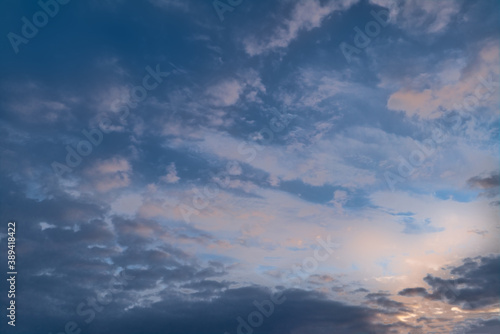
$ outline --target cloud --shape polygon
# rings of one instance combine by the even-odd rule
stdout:
[[[253,143],[232,137],[227,134],[204,130],[200,136],[204,141],[170,143],[171,147],[176,149],[189,148],[194,145],[210,156],[214,155],[221,159],[235,160],[243,164],[248,164],[254,168],[259,169],[278,178],[282,181],[299,180],[309,185],[316,186],[322,186],[326,184],[336,184],[351,188],[372,184],[376,181],[373,170],[351,166],[343,159],[340,153],[335,155],[331,153],[331,149],[341,151],[347,148],[341,144],[342,138],[338,138],[334,141],[328,140],[320,140],[308,150],[297,150],[292,147],[283,147],[279,145],[270,145],[264,146],[258,145],[258,140]],[[249,153],[255,150],[255,158],[251,158]],[[277,137],[281,133],[277,133],[272,136]],[[230,150],[226,147],[235,148]],[[259,132],[254,134],[258,136]]]
[[[323,20],[336,10],[345,10],[358,1],[354,0],[330,1],[323,4],[318,0],[302,0],[295,5],[289,18],[283,20],[271,33],[259,37],[253,36],[246,38],[243,42],[245,50],[250,56],[260,55],[278,49],[286,48],[293,40],[297,38],[300,32],[307,31],[320,27]]]
[[[152,304],[152,307],[137,307],[126,312],[110,313],[105,323],[90,328],[93,333],[117,332],[124,333],[144,332],[143,323],[148,323],[148,332],[165,331],[175,333],[195,334],[202,333],[227,333],[247,332],[243,329],[237,330],[242,321],[248,324],[257,321],[261,324],[250,329],[265,334],[289,333],[294,334],[313,332],[319,334],[333,333],[346,334],[368,332],[376,334],[386,333],[392,326],[377,323],[378,311],[362,306],[352,306],[326,299],[317,293],[300,290],[285,290],[280,292],[283,303],[272,305],[272,311],[268,317],[262,315],[255,305],[269,299],[274,292],[258,285],[246,287],[228,289],[227,284],[210,281],[203,281],[191,284],[185,284],[186,294],[176,295],[164,290],[159,292],[161,300]],[[193,296],[205,296],[208,298],[189,301]],[[266,305],[267,310],[271,310],[270,306]],[[254,319],[248,319],[253,314]]]
[[[468,233],[473,233],[483,236],[483,237],[487,235],[489,232],[486,230],[472,229],[474,230],[469,230]]]
[[[349,72],[327,71],[323,69],[313,68],[303,68],[292,74],[292,82],[297,84],[297,89],[293,91],[296,95],[292,97],[295,101],[289,107],[318,107],[322,102],[328,101],[332,98],[341,94],[346,94],[350,93],[354,95],[358,95],[362,87],[353,83],[349,78]],[[320,122],[318,126],[325,126],[324,122]],[[288,99],[292,96],[287,96]]]
[[[480,175],[468,179],[467,184],[470,188],[475,189],[480,189],[479,198],[483,197],[492,199],[497,197],[500,193],[499,176],[498,172],[493,172],[489,174],[491,175],[486,175],[483,173]],[[500,202],[498,199],[490,202],[490,206],[500,206]],[[485,231],[481,231],[483,235],[489,232]],[[477,229],[473,231],[479,234]]]
[[[466,334],[479,334],[477,333],[486,334],[496,334],[500,332],[500,320],[496,319],[492,319],[488,320],[479,319],[478,321],[474,321],[473,323],[469,325],[467,329]]]
[[[193,235],[193,230],[186,226],[172,222],[168,225],[145,219],[127,219],[114,216],[106,221],[95,219],[81,221],[76,229],[69,229],[58,223],[54,228],[40,230],[39,226],[27,227],[23,231],[24,248],[23,261],[26,267],[23,275],[18,277],[18,282],[26,288],[19,291],[18,298],[32,300],[25,308],[33,321],[16,324],[20,332],[48,332],[63,329],[67,321],[75,321],[82,330],[94,333],[152,333],[162,331],[190,334],[236,332],[238,324],[237,317],[241,317],[248,321],[248,316],[257,310],[253,303],[269,300],[272,290],[259,284],[243,285],[227,280],[227,266],[215,261],[206,261],[167,242],[168,238],[178,243],[182,235]],[[384,312],[364,306],[354,306],[326,298],[323,294],[297,289],[282,290],[286,302],[275,306],[272,316],[264,318],[264,324],[258,328],[259,332],[271,334],[284,333],[300,333],[314,329],[316,334],[332,332],[348,334],[357,332],[386,333],[390,325],[381,325],[377,320]],[[111,302],[100,305],[103,311],[96,312],[95,321],[86,324],[87,317],[74,312],[78,306],[101,294],[107,294],[106,299],[111,298]],[[123,270],[132,278],[119,292],[108,293],[113,287],[113,278]],[[317,283],[331,283],[333,279],[330,275],[315,275]],[[99,211],[86,210],[88,214],[99,215]],[[148,327],[144,328],[140,320],[148,322]],[[74,209],[63,202],[67,209]],[[112,167],[104,170],[117,170]]]
[[[266,88],[262,82],[259,73],[253,69],[247,69],[237,73],[237,78],[229,78],[221,80],[207,88],[205,92],[208,104],[214,107],[228,107],[237,104],[240,100],[248,102],[262,102],[258,95],[266,92]]]
[[[484,190],[481,195],[490,198],[496,197],[500,192],[500,176],[498,172],[494,172],[486,176],[482,175],[473,177],[467,180],[468,186],[475,189],[480,189]]]
[[[476,176],[471,178],[467,181],[468,185],[474,188],[480,188],[484,189],[495,188],[500,186],[500,175],[497,173],[493,173],[489,176],[482,177],[480,176]]]
[[[346,203],[348,201],[349,197],[347,192],[343,190],[336,190],[334,193],[333,198],[329,203],[333,204],[337,212],[342,213],[343,213],[343,207]]]
[[[492,98],[482,100],[459,133],[444,143],[392,193],[387,192],[381,172],[398,169],[397,155],[407,158],[429,132],[428,119],[438,118],[474,94],[481,75],[489,86],[480,86],[480,94],[496,89],[498,2],[453,3],[422,1],[386,1],[393,22],[366,50],[368,66],[349,66],[339,59],[338,44],[354,36],[353,26],[364,28],[374,7],[367,1],[291,0],[263,2],[244,1],[231,14],[232,20],[219,24],[211,0],[197,5],[189,0],[149,0],[145,6],[119,0],[80,2],[81,11],[65,11],[58,28],[43,30],[43,43],[30,41],[21,58],[2,52],[9,67],[0,85],[1,126],[5,139],[0,150],[0,220],[17,219],[22,275],[17,276],[24,320],[16,324],[18,333],[64,332],[67,321],[75,320],[84,333],[237,333],[238,317],[246,318],[256,310],[253,302],[268,299],[272,291],[284,291],[287,299],[254,333],[272,334],[333,333],[409,333],[411,325],[423,326],[423,332],[452,332],[452,326],[470,318],[484,318],[476,325],[493,330],[498,323],[485,322],[495,308],[487,297],[488,287],[496,284],[485,269],[470,280],[466,276],[484,266],[478,257],[464,263],[464,269],[446,277],[439,269],[457,259],[498,252],[498,208],[487,204],[495,199],[475,198],[476,193],[493,191],[498,173],[480,174],[498,170],[498,111]],[[112,129],[81,166],[59,179],[49,166],[53,160],[65,163],[65,146],[86,139],[81,130],[96,127],[104,117],[112,118]],[[113,277],[124,272],[135,278],[89,323],[75,311],[76,306],[110,289]],[[126,122],[119,121],[118,111],[145,82],[152,86],[160,80],[153,72],[157,63],[165,72],[169,58],[187,70],[169,77],[134,108]],[[304,288],[290,289],[293,283],[284,279],[294,265],[303,264],[320,250],[316,241],[332,234],[332,254],[312,273],[303,273]],[[77,37],[63,32],[67,22],[82,22],[82,12],[98,26],[119,26],[95,37],[95,30],[74,26]],[[277,111],[291,118],[285,130],[275,132],[272,121]],[[461,280],[452,286],[469,304],[453,301],[444,289],[451,280]],[[195,211],[186,224],[179,203]],[[273,139],[266,143],[260,129],[273,129]],[[18,13],[34,14],[19,1]],[[47,50],[53,50],[57,57],[46,57]],[[405,288],[408,297],[395,294]],[[3,279],[0,290],[9,291]],[[5,242],[6,229],[0,235]]]
[[[111,208],[114,214],[129,215],[135,215],[142,204],[142,199],[141,195],[132,193],[130,194],[125,194],[121,196],[111,203]]]
[[[209,97],[210,101],[213,106],[220,107],[227,107],[233,105],[238,101],[243,90],[243,86],[238,80],[234,79],[228,79],[209,87],[206,91],[206,93]]]
[[[450,69],[445,69],[435,73],[420,73],[421,80],[414,80],[404,83],[404,87],[392,94],[389,98],[387,104],[388,109],[404,111],[409,117],[416,116],[423,119],[434,119],[443,116],[445,112],[453,110],[470,113],[483,106],[492,107],[498,98],[497,80],[500,70],[497,65],[500,60],[498,43],[489,41],[482,44],[485,44],[475,56],[465,67],[459,64],[443,64],[447,66],[459,66],[460,76],[450,80],[449,73]]]
[[[280,182],[280,181],[279,177],[278,177],[274,175],[270,175],[268,179],[267,178],[267,182],[272,186],[275,187],[279,186]]]
[[[373,304],[383,308],[389,311],[396,312],[408,312],[408,310],[403,303],[395,301],[389,298],[390,294],[384,293],[370,293],[365,296],[366,299],[368,299],[368,304]]]
[[[437,34],[445,32],[460,10],[462,3],[460,0],[447,0],[441,1],[425,0],[421,1],[413,0],[370,0],[370,2],[382,7],[388,8],[390,12],[390,21],[405,30],[410,34],[414,35],[429,34]]]
[[[428,274],[423,280],[432,288],[431,292],[422,287],[414,288],[407,288],[400,291],[398,295],[405,296],[419,296],[431,300],[438,300],[453,305],[459,305],[462,309],[473,310],[485,308],[499,305],[500,289],[500,279],[498,275],[500,268],[500,254],[488,257],[478,257],[473,259],[467,258],[463,260],[463,264],[457,267],[450,267],[450,273],[454,278],[445,279]]]
[[[130,178],[132,174],[132,167],[127,159],[120,157],[115,157],[104,160],[100,160],[95,163],[89,168],[85,170],[85,173],[91,181],[92,186],[99,192],[106,192],[115,189],[127,187],[131,182]]]
[[[64,94],[58,90],[51,91],[41,83],[28,80],[17,80],[14,82],[9,82],[8,86],[2,93],[2,103],[0,103],[0,107],[3,108],[6,115],[11,115],[27,123],[36,124],[41,122],[48,126],[55,126],[59,122],[69,122],[76,119],[72,109],[74,108],[78,99],[68,94]]]
[[[177,174],[176,167],[174,162],[171,162],[167,168],[167,173],[166,175],[161,177],[160,179],[168,183],[177,183],[180,179]]]
[[[412,297],[417,296],[424,297],[428,296],[428,294],[427,289],[426,289],[422,287],[417,287],[419,288],[406,288],[400,291],[399,294],[399,295],[403,296]]]
[[[46,229],[55,228],[56,226],[52,224],[49,224],[45,222],[40,222],[39,224],[41,228],[42,231]]]

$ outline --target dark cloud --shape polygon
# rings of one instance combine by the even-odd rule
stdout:
[[[213,280],[225,274],[225,266],[214,261],[203,262],[162,239],[171,236],[169,228],[154,221],[144,220],[129,220],[117,217],[102,219],[104,208],[90,199],[77,201],[64,193],[57,193],[57,197],[35,200],[26,198],[14,191],[9,203],[9,212],[17,217],[18,231],[16,235],[18,251],[17,267],[22,268],[22,275],[18,275],[16,298],[19,302],[18,313],[26,315],[28,321],[19,321],[15,328],[18,333],[64,332],[64,326],[69,321],[76,320],[83,330],[88,328],[85,319],[75,313],[79,305],[114,290],[111,296],[114,301],[104,308],[114,316],[121,317],[128,306],[145,307],[155,301],[148,295],[148,291],[157,289],[160,300],[174,300],[189,296],[184,302],[187,311],[190,298],[197,300],[208,300],[230,284]],[[122,271],[133,277],[122,289],[116,290],[116,278]],[[98,313],[91,324],[100,324],[106,327],[103,315]],[[42,230],[39,221],[44,221],[53,226]],[[1,280],[0,289],[7,291],[6,280]],[[0,297],[1,304],[6,306],[6,294]],[[181,289],[188,289],[192,295],[185,294]],[[1,190],[0,194],[6,198],[5,190]],[[176,229],[182,234],[182,225]],[[4,334],[4,326],[3,322],[0,331]],[[34,213],[40,217],[32,219]]]
[[[271,291],[265,288],[256,286],[233,289],[229,289],[217,295],[210,301],[190,302],[186,299],[176,298],[155,303],[151,308],[136,308],[121,314],[118,318],[115,314],[107,323],[97,326],[92,326],[92,332],[97,333],[115,332],[126,333],[144,332],[144,324],[148,323],[148,333],[179,333],[195,334],[204,333],[236,333],[239,325],[239,316],[245,323],[250,324],[249,315],[254,314],[256,321],[260,321],[255,303],[262,304],[266,300],[270,300]],[[296,289],[281,291],[284,301],[280,304],[274,304],[268,317],[264,315],[261,326],[250,326],[254,333],[274,334],[281,333],[302,333],[306,332],[323,333],[388,333],[388,326],[376,324],[377,311],[366,307],[348,305],[326,299],[320,294]],[[266,304],[266,310],[270,311],[271,307]]]
[[[469,230],[468,233],[474,233],[479,235],[484,236],[489,233],[488,232],[487,230],[472,229],[474,230]]]
[[[469,179],[467,181],[468,186],[475,189],[482,189],[483,191],[480,195],[490,198],[497,196],[500,192],[500,175],[498,172],[494,172],[487,176],[476,176]],[[495,201],[491,203],[496,203]]]
[[[500,256],[480,257],[472,259],[468,258],[463,260],[463,265],[451,268],[450,273],[455,278],[449,279],[445,279],[428,274],[423,280],[431,287],[430,291],[424,287],[411,288],[407,288],[400,291],[398,295],[407,296],[419,296],[431,300],[439,300],[453,305],[457,305],[465,309],[478,309],[498,305],[500,300]]]
[[[470,187],[477,188],[486,189],[498,187],[500,186],[500,174],[496,173],[492,173],[490,176],[480,177],[482,176],[477,176],[470,178],[467,182]]]
[[[408,312],[408,310],[403,303],[395,301],[389,298],[390,294],[383,292],[376,293],[370,293],[365,296],[368,300],[368,304],[375,305],[393,313]]]
[[[420,296],[424,297],[428,295],[427,289],[420,287],[417,288],[406,288],[399,292],[399,295],[406,296]]]
[[[496,334],[500,333],[500,320],[496,319],[492,319],[490,320],[480,320],[476,323],[470,326],[470,328],[464,333],[469,334]]]
[[[319,293],[295,289],[283,290],[277,295],[266,288],[257,285],[230,289],[228,283],[206,280],[184,284],[183,288],[198,292],[173,293],[174,285],[155,292],[154,296],[157,300],[144,305],[143,300],[147,289],[133,284],[135,280],[142,279],[136,270],[126,287],[113,290],[109,281],[107,287],[100,289],[88,287],[84,289],[75,287],[71,279],[59,280],[52,277],[37,281],[29,292],[39,291],[30,296],[30,306],[19,308],[19,312],[30,312],[30,321],[20,322],[16,329],[20,333],[55,333],[64,332],[64,326],[71,320],[86,333],[183,333],[187,334],[238,333],[238,327],[242,319],[256,333],[270,334],[314,332],[318,334],[325,333],[367,333],[376,334],[391,333],[392,326],[398,327],[403,324],[384,325],[378,323],[377,316],[384,312],[361,306],[353,306],[330,300]],[[97,300],[99,292],[108,299],[95,314],[95,318],[87,324],[88,315],[82,316],[76,313],[76,307],[81,303],[92,299]],[[57,288],[46,289],[50,284],[56,284]],[[270,302],[273,295],[279,303]],[[19,299],[27,300],[24,293]],[[31,284],[36,282],[24,281]]]

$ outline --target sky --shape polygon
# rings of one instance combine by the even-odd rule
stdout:
[[[1,150],[0,169],[1,261],[7,278],[8,222],[16,222],[15,322],[7,315],[9,283],[4,278],[0,284],[1,333],[58,333],[279,334],[500,333],[499,153],[500,2],[492,0],[273,0],[142,0],[42,0],[37,2],[6,0],[0,6],[0,112]]]

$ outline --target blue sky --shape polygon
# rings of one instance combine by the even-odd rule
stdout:
[[[2,321],[2,333],[112,332],[133,333],[235,333],[249,329],[261,333],[498,333],[499,209],[499,5],[497,1],[363,0],[202,1],[158,0],[55,1],[2,3],[0,26],[5,36],[0,46],[2,61],[0,77],[2,220],[18,222],[19,304],[17,329]],[[268,316],[254,304],[265,300],[273,307]],[[7,244],[6,227],[0,234],[3,251]],[[263,314],[262,323],[249,316],[257,310]],[[116,277],[130,277],[115,284]]]

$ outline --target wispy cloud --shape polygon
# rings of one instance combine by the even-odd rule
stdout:
[[[345,10],[358,1],[355,0],[329,1],[323,4],[318,0],[302,1],[295,4],[289,17],[283,19],[276,28],[272,31],[270,35],[264,36],[250,36],[244,40],[245,51],[251,56],[259,55],[272,51],[286,48],[302,32],[306,32],[319,27],[323,21],[325,19],[336,10]]]

